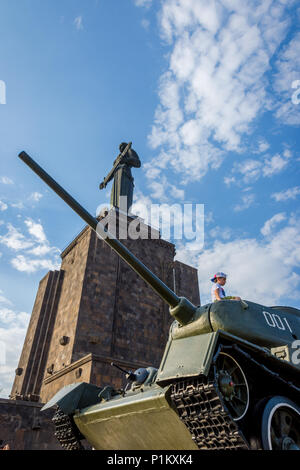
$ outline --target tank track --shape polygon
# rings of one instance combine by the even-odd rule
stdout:
[[[213,381],[209,381],[204,377],[195,377],[197,378],[188,379],[177,382],[172,385],[171,394],[171,399],[177,410],[180,418],[190,432],[194,441],[200,450],[246,450],[249,448],[242,434],[239,430],[237,424],[231,419],[224,406],[217,392],[216,387]]]
[[[55,436],[58,440],[64,450],[84,450],[84,447],[79,440],[84,438],[79,431],[74,423],[72,418],[64,413],[59,407],[53,416],[52,421],[55,426]]]
[[[231,418],[219,392],[217,384],[213,377],[198,376],[177,381],[172,384],[170,399],[180,418],[191,434],[193,440],[200,450],[248,450],[250,446],[236,422]],[[58,408],[52,420],[56,427],[55,435],[64,450],[85,450],[80,440],[84,438],[71,418]],[[252,364],[256,369],[262,371],[281,386],[299,395],[300,389],[296,384],[282,377],[264,364],[258,361],[250,354],[235,344],[228,346],[220,345],[213,359],[213,364],[221,351],[235,352],[246,359],[248,364]],[[271,355],[266,353],[266,357]]]
[[[249,444],[246,440],[237,423],[233,421],[228,412],[218,391],[218,386],[213,377],[208,378],[204,376],[197,376],[199,377],[185,379],[172,384],[171,391],[171,399],[182,421],[186,426],[190,432],[194,441],[200,450],[228,450],[241,449],[245,450],[250,448]],[[213,364],[221,351],[233,351],[244,358],[256,368],[266,374],[280,386],[284,386],[288,391],[300,394],[300,390],[298,386],[292,382],[285,379],[268,367],[255,359],[252,355],[245,351],[237,345],[235,344],[228,346],[220,345],[213,359]]]

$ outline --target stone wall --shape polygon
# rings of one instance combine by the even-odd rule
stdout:
[[[51,271],[41,280],[39,286],[29,325],[24,343],[11,393],[12,398],[30,399],[38,402],[41,384],[45,369],[52,336],[53,325],[54,325],[63,277],[63,271]]]
[[[78,319],[75,346],[73,352],[73,360],[77,360],[83,353],[107,354],[118,359],[137,362],[144,361],[158,365],[167,339],[169,327],[172,320],[168,312],[168,307],[162,299],[121,259],[101,240],[92,232],[90,242],[90,248]],[[174,245],[162,240],[125,240],[124,244],[147,266],[167,284],[171,287],[173,282],[172,267],[174,252]]]
[[[21,400],[16,400],[0,399],[0,439],[3,443],[8,444],[11,450],[61,450],[61,447],[54,435],[54,426],[51,421],[54,411],[51,409],[44,412],[40,412],[42,404],[33,402],[29,402]]]
[[[194,305],[199,306],[200,304],[200,295],[198,281],[198,276],[197,269],[178,261],[174,261],[174,276],[175,284],[174,289],[177,295],[187,297]]]
[[[84,230],[75,240],[72,244],[72,248],[62,257],[62,262],[61,269],[64,273],[64,278],[57,310],[47,362],[47,368],[52,369],[52,372],[56,372],[71,364],[74,360],[74,350],[77,346],[75,341],[78,324],[78,319],[82,297],[82,291],[86,273],[86,268],[91,234],[92,230],[88,228]],[[44,380],[48,375],[45,369]],[[85,351],[82,355],[84,357]]]

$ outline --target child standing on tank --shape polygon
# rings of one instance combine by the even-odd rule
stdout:
[[[241,298],[237,296],[226,296],[225,291],[223,287],[226,283],[227,274],[226,276],[226,274],[222,272],[217,272],[211,280],[214,284],[212,287],[211,292],[212,302],[226,300],[236,300],[241,301]]]

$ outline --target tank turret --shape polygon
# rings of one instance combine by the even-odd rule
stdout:
[[[128,386],[123,390],[115,390],[113,386],[103,388],[84,383],[68,386],[59,391],[43,408],[59,407],[53,419],[57,429],[56,434],[64,449],[80,449],[83,437],[96,449],[281,449],[300,449],[300,319],[300,311],[291,307],[268,307],[249,301],[224,300],[197,307],[184,297],[179,297],[137,258],[93,216],[85,209],[52,178],[24,151],[18,156],[36,173],[141,277],[168,304],[174,320],[159,368],[152,367],[131,372],[123,371],[127,374]]]

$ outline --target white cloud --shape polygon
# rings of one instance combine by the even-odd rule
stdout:
[[[151,192],[151,197],[160,201],[161,202],[166,202],[170,201],[170,195],[176,200],[183,200],[185,193],[184,189],[169,183],[166,177],[162,176],[160,179],[154,180],[150,180],[148,186]]]
[[[8,308],[3,307],[5,308],[0,308],[0,323],[5,324],[9,324],[16,320],[16,315],[14,311]]]
[[[83,30],[83,20],[82,16],[77,16],[74,20],[74,22],[73,22],[77,30]]]
[[[6,176],[2,176],[1,178],[0,176],[0,183],[8,185],[9,184],[13,184],[13,180],[10,178]]]
[[[56,253],[60,251],[58,249],[54,247],[50,247],[50,246],[47,241],[47,243],[43,244],[40,244],[31,249],[27,251],[28,254],[32,254],[35,256],[43,256],[47,254],[52,252]]]
[[[0,292],[0,306],[1,304],[12,305],[12,302],[3,295],[3,291],[1,289]]]
[[[212,211],[206,213],[205,211],[205,223],[208,225],[212,223],[213,223],[214,219],[214,216]]]
[[[12,386],[15,375],[15,370],[17,366],[21,352],[30,318],[29,314],[25,312],[19,312],[1,305],[3,303],[11,306],[12,302],[4,296],[0,295],[0,343],[2,346],[1,351],[5,357],[0,358],[4,363],[0,364],[0,381],[1,397],[8,397]]]
[[[261,230],[261,232],[264,236],[268,236],[272,233],[275,226],[279,223],[286,219],[286,217],[285,213],[278,213],[268,220],[265,223]]]
[[[253,205],[255,199],[255,195],[253,194],[247,194],[241,197],[242,201],[241,204],[238,204],[234,206],[234,210],[235,212],[239,212],[247,209]]]
[[[263,153],[267,151],[269,149],[270,145],[268,142],[262,139],[258,143],[258,148],[256,152],[254,153]]]
[[[232,186],[230,185],[236,182],[236,178],[233,176],[229,177],[225,176],[224,179],[224,183],[228,186]]]
[[[300,125],[300,115],[298,106],[293,101],[293,95],[298,93],[292,86],[295,81],[300,80],[300,58],[299,54],[300,46],[300,32],[298,32],[290,41],[281,53],[276,63],[277,72],[275,75],[274,88],[278,95],[276,115],[280,120],[287,124],[294,125]]]
[[[21,231],[9,223],[7,225],[8,231],[6,235],[0,236],[0,242],[13,251],[23,251],[25,254],[20,254],[12,258],[10,261],[13,267],[19,271],[31,273],[41,269],[59,269],[60,265],[60,260],[58,254],[60,249],[50,246],[43,228],[42,224],[31,219],[27,218],[24,222],[28,230],[29,236],[25,236]],[[47,254],[47,258],[42,258],[46,256]]]
[[[19,271],[23,272],[32,273],[40,269],[53,270],[61,268],[59,262],[51,259],[33,259],[29,257],[23,255],[19,255],[14,258],[10,260],[13,267]]]
[[[142,18],[141,24],[143,28],[147,31],[148,30],[150,25],[150,21],[144,18],[143,20]]]
[[[8,206],[8,205],[0,200],[0,211],[4,211],[7,210]]]
[[[132,213],[137,215],[144,220],[145,220],[145,223],[149,223],[149,209],[151,206],[153,202],[149,196],[145,196],[141,191],[137,190],[134,194],[134,201],[131,210]]]
[[[151,197],[160,201],[163,202],[167,201],[167,197],[165,193],[165,189],[164,182],[166,180],[165,178],[161,181],[163,182],[157,181],[152,181],[150,185],[149,185],[151,192]]]
[[[273,156],[268,155],[261,159],[247,159],[241,162],[235,163],[233,168],[232,173],[240,173],[243,177],[238,179],[233,176],[229,176],[224,178],[224,182],[228,185],[235,183],[239,185],[241,182],[247,184],[253,182],[257,180],[261,177],[271,177],[274,175],[279,173],[286,168],[292,155],[289,149],[284,150],[282,156],[278,153]]]
[[[215,226],[214,228],[209,231],[209,235],[213,238],[217,238],[220,240],[228,240],[231,238],[232,234],[232,230],[228,227],[222,228],[219,226]]]
[[[26,225],[28,229],[28,232],[40,242],[43,243],[47,241],[46,236],[44,232],[44,230],[41,224],[39,223],[37,223],[30,219],[26,219],[25,222]]]
[[[170,187],[170,192],[173,198],[177,200],[183,200],[184,198],[185,193],[184,189],[180,189],[180,188],[175,186],[175,185],[170,184],[169,189]]]
[[[4,244],[7,247],[15,251],[24,250],[33,246],[33,242],[25,238],[25,237],[19,230],[15,228],[12,224],[8,223],[7,225],[8,231],[6,235],[0,236],[0,243]]]
[[[11,203],[11,207],[13,207],[21,210],[22,208],[23,210],[24,206],[23,202],[18,202],[16,203]]]
[[[261,161],[253,159],[248,159],[240,163],[235,163],[233,171],[235,172],[239,172],[243,177],[243,182],[248,183],[257,180],[261,174],[261,170],[263,165]]]
[[[39,202],[39,200],[44,196],[41,193],[37,192],[33,192],[29,197],[29,199],[34,201],[35,202]]]
[[[265,160],[263,169],[262,170],[264,176],[272,176],[272,175],[280,172],[287,165],[288,161],[286,158],[282,157],[278,154],[277,154],[272,157],[268,159]]]
[[[138,7],[142,7],[149,8],[151,6],[152,2],[152,0],[134,0],[135,5]]]
[[[300,193],[300,188],[299,186],[295,186],[297,187],[290,188],[284,191],[274,193],[270,196],[278,202],[283,201],[285,201],[291,199],[296,199],[296,198]]]
[[[4,344],[5,360],[5,364],[0,366],[1,397],[6,398],[9,396],[15,376],[15,369],[17,368],[19,359],[24,341],[30,317],[27,313],[22,312],[18,314],[10,314],[13,319],[12,323],[6,324],[4,328],[0,326],[0,342]]]
[[[210,169],[218,168],[224,157],[224,151],[233,150],[240,152],[244,150],[241,137],[251,132],[254,121],[260,113],[271,107],[266,89],[267,82],[264,75],[271,67],[270,60],[286,34],[289,24],[284,5],[272,0],[239,2],[232,0],[213,1],[197,0],[165,0],[159,13],[162,36],[170,45],[168,70],[162,75],[159,92],[160,103],[155,112],[155,118],[149,141],[154,149],[159,149],[158,155],[150,162],[151,170],[148,175],[154,174],[157,167],[160,171],[169,166],[183,175],[183,182],[199,180]],[[269,144],[262,139],[257,150],[261,153],[267,150]],[[270,172],[277,162],[272,161]],[[164,167],[160,165],[164,159]]]
[[[252,238],[238,238],[229,242],[217,240],[210,249],[206,249],[202,252],[190,250],[183,246],[177,246],[177,259],[197,267],[199,275],[201,299],[202,304],[210,302],[210,290],[211,286],[210,279],[213,273],[221,270],[229,274],[226,290],[226,295],[238,295],[245,299],[265,305],[280,305],[282,299],[288,297],[300,303],[300,277],[296,271],[300,266],[300,220],[290,219],[285,227],[275,233],[271,233],[269,237],[259,240]]]
[[[283,156],[286,158],[290,158],[292,157],[292,153],[289,149],[285,149],[283,153]]]

